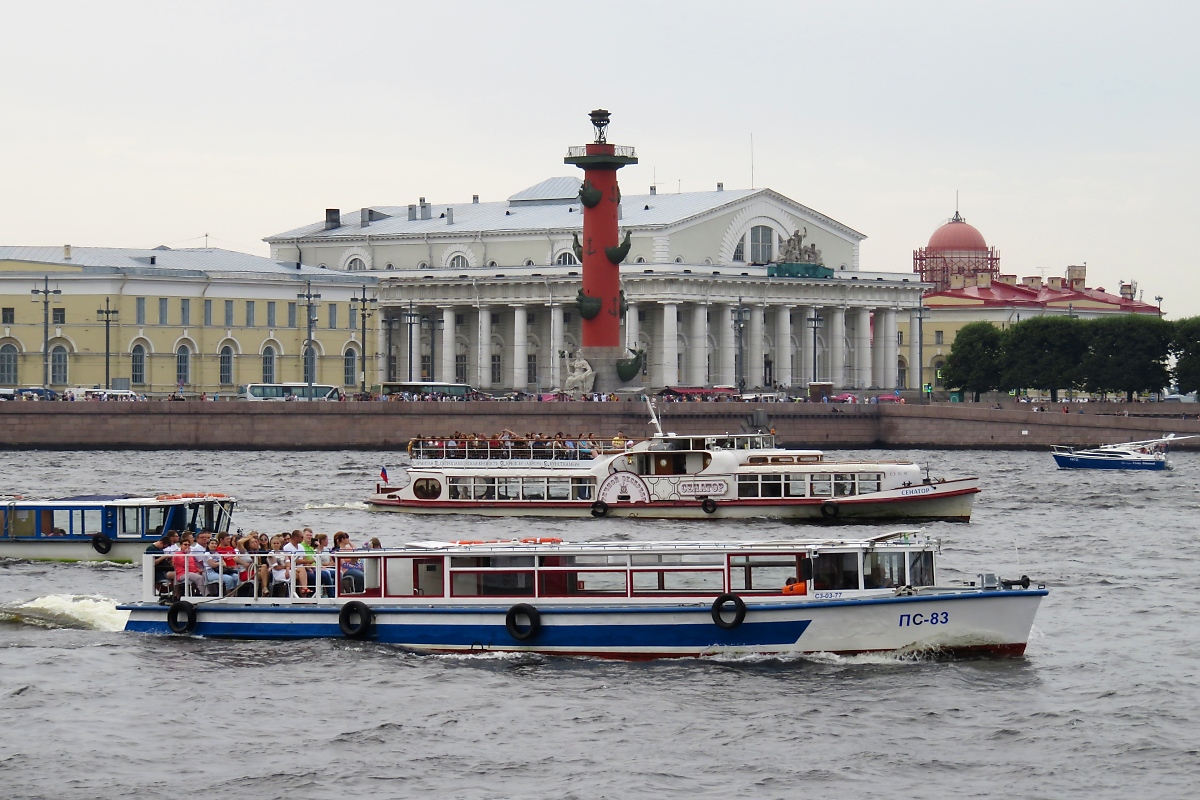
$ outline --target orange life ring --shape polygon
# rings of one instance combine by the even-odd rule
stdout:
[[[562,543],[563,539],[555,537],[544,537],[540,538],[534,537],[529,538],[524,538],[520,540],[522,543],[541,544],[555,544]]]
[[[228,496],[222,493],[208,493],[206,496],[216,498],[224,498]]]
[[[786,595],[807,595],[807,582],[796,582],[798,583],[788,584],[783,587],[782,593]]]
[[[474,545],[486,543],[481,540],[460,540],[458,541],[454,541],[453,544],[458,545]]]

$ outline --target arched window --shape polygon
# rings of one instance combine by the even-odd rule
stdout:
[[[940,388],[944,387],[943,376],[942,378],[945,362],[941,360],[937,360],[933,365],[934,385],[936,388]]]
[[[732,260],[735,262],[745,262],[744,251],[744,237],[737,243]]]
[[[497,266],[497,262],[494,260],[490,260],[487,262],[487,266],[493,268]]]
[[[262,353],[262,383],[275,383],[275,374],[276,350],[271,346],[266,346]]]
[[[684,258],[683,260],[682,256],[679,256],[674,259],[674,263],[678,263],[680,264],[684,263]]]
[[[465,269],[469,267],[468,259],[463,254],[457,254],[450,259],[449,267],[453,269]]]
[[[525,259],[523,263],[523,266],[533,266],[534,264],[533,260],[531,259]]]
[[[18,350],[13,344],[6,344],[0,347],[0,384],[7,385],[14,385],[18,384]]]
[[[144,345],[138,344],[134,346],[131,355],[131,383],[137,385],[144,385],[146,382],[146,351]]]
[[[233,351],[231,346],[226,345],[220,350],[219,365],[219,380],[222,385],[229,385],[233,384]]]
[[[347,386],[354,386],[357,382],[357,356],[356,351],[352,349],[348,349],[344,355],[344,370],[343,383]]]
[[[51,383],[57,385],[64,385],[68,383],[68,351],[63,345],[56,345],[51,351],[51,368],[50,375]]]
[[[347,265],[347,271],[365,271],[366,267],[365,263],[360,257],[355,257],[350,259]]]
[[[639,264],[643,264],[646,263],[645,257],[639,256],[635,259],[635,263]]]
[[[316,358],[315,349],[311,346],[305,348],[304,354],[303,381],[306,383],[316,383]]]
[[[395,269],[394,264],[390,262],[386,264],[386,270],[388,271],[392,271]]]
[[[419,269],[424,269],[428,268],[428,263],[424,261],[420,261],[417,267]]]
[[[750,232],[751,244],[751,263],[770,263],[774,256],[774,232],[771,227],[761,225],[752,227]]]
[[[190,383],[190,349],[185,345],[180,345],[176,352],[176,381],[177,385],[186,385]]]
[[[577,265],[579,263],[573,252],[567,251],[566,252],[560,253],[555,262],[558,265]]]

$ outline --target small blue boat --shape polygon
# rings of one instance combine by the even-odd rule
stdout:
[[[1098,447],[1077,449],[1069,446],[1053,446],[1052,455],[1060,469],[1162,470],[1172,468],[1166,457],[1170,442],[1196,437],[1192,436],[1179,437],[1171,434],[1163,438],[1141,441],[1103,445]]]

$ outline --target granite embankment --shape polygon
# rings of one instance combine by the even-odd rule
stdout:
[[[597,403],[480,402],[476,403],[171,403],[8,403],[0,403],[0,449],[209,449],[213,450],[402,449],[412,436],[468,432],[590,432],[609,437],[619,430],[634,438],[650,432],[645,405],[637,402]],[[757,425],[773,428],[787,445],[826,448],[951,448],[1042,449],[1054,444],[1083,445],[1152,438],[1168,434],[1200,434],[1199,406],[1091,404],[1071,406],[1072,413],[1031,411],[1032,406],[1018,404],[999,409],[982,404],[894,405],[838,405],[711,403],[666,404],[662,412],[664,429],[683,434],[750,431]],[[1180,443],[1179,447],[1200,448],[1200,439]]]

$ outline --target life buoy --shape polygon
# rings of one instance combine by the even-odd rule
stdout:
[[[562,543],[563,539],[555,537],[543,537],[539,538],[534,537],[520,539],[521,543],[537,544],[555,544]]]
[[[725,593],[718,596],[714,601],[711,608],[711,615],[714,622],[718,627],[727,630],[735,629],[744,621],[747,610],[746,604],[738,595],[731,593]],[[734,604],[735,612],[732,620],[726,621],[722,615],[726,605],[731,602]]]
[[[197,618],[196,606],[182,599],[171,604],[167,612],[167,623],[171,632],[177,634],[184,634],[192,632],[196,626]]]
[[[452,543],[458,545],[473,545],[482,544],[485,542],[482,540],[459,540]]]
[[[374,616],[370,608],[363,602],[355,600],[347,603],[342,606],[339,613],[339,627],[343,635],[348,638],[361,639],[369,636],[374,624]]]
[[[528,641],[532,639],[539,633],[541,626],[540,612],[533,606],[522,602],[511,607],[506,614],[505,622],[506,630],[512,638],[518,641]],[[518,624],[517,619],[522,614],[528,619],[528,625],[523,628]]]
[[[703,512],[710,515],[715,513],[717,509],[717,502],[711,498],[705,498],[701,503],[701,508]]]
[[[604,517],[607,515],[609,508],[606,502],[597,500],[591,504],[591,516],[598,518]]]
[[[113,540],[103,533],[96,533],[91,540],[91,544],[94,550],[101,554],[108,554],[111,550],[113,546]]]
[[[825,500],[821,505],[821,516],[826,520],[832,520],[838,517],[840,510],[839,504],[835,501],[831,500]]]

